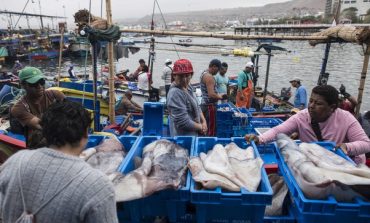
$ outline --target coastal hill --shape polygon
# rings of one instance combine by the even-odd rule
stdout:
[[[272,19],[292,15],[297,15],[316,14],[325,10],[326,1],[320,0],[292,0],[286,2],[269,4],[259,7],[244,7],[224,9],[218,9],[199,11],[191,11],[171,13],[167,13],[163,12],[166,22],[177,21],[179,20],[185,23],[217,23],[224,22],[227,20],[238,20],[244,23],[247,19],[256,18]],[[116,19],[115,21],[120,24],[127,25],[148,24],[151,20],[151,15],[147,15],[138,19]],[[161,15],[157,14],[155,16],[155,21],[162,21]]]

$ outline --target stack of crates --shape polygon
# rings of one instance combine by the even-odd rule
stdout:
[[[351,222],[362,223],[366,223],[370,222],[370,202],[359,197],[350,203],[337,201],[334,197],[330,196],[326,199],[320,200],[310,199],[306,197],[300,188],[290,169],[284,160],[284,158],[276,144],[276,153],[279,169],[282,174],[290,192],[290,200],[292,201],[293,211],[298,223],[309,223],[313,222],[322,223],[330,222],[343,223]],[[352,162],[354,162],[341,151],[343,150],[333,150],[335,144],[328,142],[316,142],[321,146]]]
[[[240,113],[239,114],[239,115],[234,114],[233,117],[233,128],[232,126],[233,132],[233,136],[236,137],[244,137],[245,134],[247,134],[251,133],[253,128],[252,127],[250,123],[252,116],[251,112],[248,109],[244,108],[239,108]]]
[[[251,126],[248,124],[252,117],[252,115],[247,109],[243,108],[238,108],[234,105],[230,103],[222,104],[217,106],[217,115],[216,119],[217,125],[217,132],[216,136],[220,138],[228,138],[238,136],[244,136],[244,134],[251,131]]]
[[[237,108],[232,108],[231,104],[225,103],[226,104],[221,104],[217,105],[216,118],[216,124],[217,122],[216,129],[216,136],[222,138],[228,138],[232,137],[233,133],[232,129],[233,123],[233,114],[238,111]]]
[[[262,167],[261,176],[261,182],[256,192],[249,192],[243,188],[238,192],[231,192],[218,187],[212,190],[208,189],[199,189],[197,184],[192,178],[190,187],[191,195],[191,203],[195,205],[196,215],[196,222],[202,223],[207,222],[263,222],[264,214],[266,205],[271,204],[272,198],[272,191],[265,169]],[[198,137],[196,140],[196,144],[192,156],[198,156],[202,152],[206,153],[213,148],[214,145],[218,144],[225,145],[234,142],[241,148],[246,148],[249,146],[243,138],[232,138]],[[260,157],[255,145],[253,145],[254,153],[256,157]]]

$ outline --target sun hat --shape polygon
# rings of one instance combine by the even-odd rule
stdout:
[[[170,59],[166,59],[165,64],[173,63],[172,62],[172,60]]]

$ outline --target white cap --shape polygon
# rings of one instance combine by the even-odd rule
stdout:
[[[295,82],[293,81],[300,82],[301,80],[301,79],[297,77],[295,77],[288,82]]]
[[[15,63],[19,63],[19,60],[15,60]]]
[[[253,62],[250,61],[246,63],[248,64],[245,65],[245,67],[251,68],[255,67],[254,66]]]
[[[170,59],[166,59],[165,64],[172,63],[172,60]]]

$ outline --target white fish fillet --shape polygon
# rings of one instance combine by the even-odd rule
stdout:
[[[334,171],[337,171],[363,177],[370,178],[370,169],[365,166],[359,167],[355,166],[351,163],[345,159],[332,152],[328,151],[328,150],[316,144],[300,143],[299,147],[304,154],[313,162],[319,167]]]
[[[231,191],[240,191],[240,187],[236,185],[226,178],[218,174],[213,174],[206,171],[200,158],[198,157],[192,157],[189,161],[188,166],[192,174],[194,181],[201,183],[204,188],[210,189],[214,189],[218,187]]]
[[[227,178],[240,187],[244,186],[243,185],[237,177],[236,173],[233,170],[230,163],[225,149],[222,145],[218,144],[216,144],[213,148],[212,150],[209,150],[206,157],[205,158],[203,154],[201,157],[203,164],[207,172],[218,174]]]
[[[370,190],[370,178],[364,177],[361,175],[366,175],[366,170],[361,168],[357,168],[362,170],[357,171],[355,166],[349,166],[348,161],[342,158],[336,159],[333,154],[327,154],[328,151],[323,151],[324,148],[313,147],[309,148],[313,144],[305,144],[299,149],[294,141],[290,140],[288,136],[279,134],[277,143],[281,149],[281,152],[295,179],[305,195],[309,198],[318,199],[324,199],[331,195],[332,195],[339,201],[351,201],[356,197],[361,197],[362,195],[353,190],[351,186],[355,186],[366,191]]]
[[[261,180],[261,169],[263,165],[263,160],[259,157],[255,159],[251,159],[241,160],[233,158],[229,158],[229,161],[237,177],[240,181],[242,183],[242,187],[243,187],[249,191],[252,192],[256,192]]]
[[[254,159],[254,152],[252,147],[248,147],[247,149],[242,149],[239,147],[233,142],[225,146],[226,152],[227,152],[227,156],[233,158],[241,160],[252,159]]]

